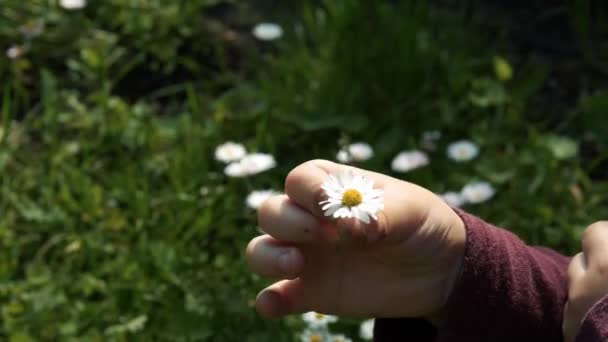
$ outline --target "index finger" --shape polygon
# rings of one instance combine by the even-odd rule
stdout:
[[[356,170],[357,173],[372,179],[377,187],[382,188],[389,177],[379,174],[349,166],[339,164],[324,160],[311,160],[298,166],[289,173],[285,182],[285,192],[292,201],[319,218],[325,217],[319,203],[326,198],[325,192],[320,186],[327,180],[329,176],[349,169]]]

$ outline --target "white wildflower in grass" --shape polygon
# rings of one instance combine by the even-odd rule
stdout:
[[[59,3],[61,7],[67,10],[77,10],[82,9],[87,6],[87,1],[85,0],[59,0]]]
[[[349,163],[353,161],[365,161],[373,157],[374,153],[372,148],[369,144],[362,142],[358,142],[346,146],[337,153],[336,158],[339,162],[344,163]]]
[[[13,45],[6,50],[6,54],[9,59],[15,59],[19,58],[23,55],[25,51],[23,47],[18,45]]]
[[[333,342],[352,342],[352,339],[349,338],[342,334],[331,334],[328,339],[328,341]]]
[[[300,338],[301,342],[326,342],[328,337],[326,332],[315,330],[308,329],[301,333]]]
[[[215,156],[216,160],[227,163],[239,160],[246,155],[246,148],[241,144],[229,141],[216,147],[215,152]]]
[[[347,150],[351,157],[355,161],[365,161],[373,157],[374,153],[372,148],[369,144],[362,142],[357,142],[347,146]]]
[[[384,208],[383,190],[374,189],[372,180],[360,175],[354,175],[351,170],[341,172],[335,175],[331,175],[321,186],[328,198],[320,203],[324,212],[325,216],[332,216],[335,218],[355,218],[365,223],[369,223],[372,218],[377,220],[376,213]]]
[[[494,196],[495,190],[491,184],[487,182],[473,182],[468,184],[463,188],[461,192],[462,196],[466,202],[475,204],[484,202],[488,200]]]
[[[271,41],[277,39],[281,37],[283,33],[282,27],[275,23],[259,23],[253,28],[252,33],[257,39],[265,41]]]
[[[462,206],[466,202],[464,198],[461,193],[455,192],[447,192],[440,195],[440,197],[449,205],[453,207],[458,207]]]
[[[272,190],[257,190],[253,191],[247,196],[246,201],[247,206],[253,209],[257,210],[264,201],[271,197],[279,194],[279,192]]]
[[[268,170],[276,166],[276,162],[273,156],[269,154],[260,153],[246,154],[240,161],[234,162],[227,165],[224,171],[227,176],[234,177],[244,177],[254,175]]]
[[[392,170],[398,172],[406,172],[425,166],[429,164],[429,159],[426,153],[418,150],[413,150],[411,151],[403,151],[398,154],[393,160],[391,166]]]
[[[447,154],[449,158],[455,161],[460,162],[469,161],[473,159],[478,155],[479,151],[479,147],[474,143],[470,141],[466,140],[461,140],[452,143],[448,146],[447,150]]]
[[[335,316],[331,315],[327,315],[311,311],[303,314],[302,318],[308,325],[312,329],[324,328],[330,323],[334,323],[339,319]]]
[[[243,177],[248,176],[239,162],[235,162],[230,164],[225,167],[224,172],[227,176],[232,177]]]
[[[373,337],[374,321],[373,319],[369,319],[361,323],[360,328],[360,337],[363,339],[368,340],[372,340]]]
[[[350,163],[351,161],[352,160],[350,155],[346,150],[342,149],[337,153],[336,157],[336,161],[337,160],[341,163],[347,164],[345,163]]]

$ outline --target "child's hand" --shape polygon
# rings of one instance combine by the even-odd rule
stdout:
[[[568,300],[564,313],[564,319],[563,328],[565,341],[568,342],[574,341],[575,337],[586,314],[596,302],[608,294],[608,221],[601,221],[593,224],[585,230],[582,242],[582,252],[573,257],[568,270],[569,289],[568,294]]]
[[[263,316],[274,317],[308,311],[316,311],[331,314],[368,317],[392,317],[431,316],[441,311],[460,268],[464,252],[465,238],[464,224],[457,214],[439,198],[424,188],[380,174],[321,160],[313,160],[298,166],[287,176],[284,195],[273,197],[263,204],[259,212],[259,225],[267,233],[252,240],[247,247],[248,262],[255,273],[280,280],[260,292],[256,302],[257,309]],[[362,175],[374,181],[374,187],[384,191],[384,210],[378,213],[378,220],[367,224],[351,219],[336,219],[325,217],[319,204],[325,194],[320,187],[330,175],[350,168],[357,175]]]

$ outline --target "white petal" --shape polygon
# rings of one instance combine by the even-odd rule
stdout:
[[[334,206],[340,207],[340,205],[335,203],[329,203],[325,204],[322,208],[323,211],[324,209],[324,211]]]
[[[348,208],[342,207],[339,210],[334,213],[334,218],[345,218],[350,216],[350,212]]]
[[[356,207],[352,207],[351,210],[351,216],[358,219],[359,217],[359,212],[360,212],[358,208]]]
[[[335,218],[336,216],[334,214],[337,210],[341,208],[339,205],[337,205],[332,207],[331,207],[326,210],[324,214],[326,216],[330,216],[334,215]]]
[[[370,219],[368,213],[366,211],[360,210],[358,214],[358,218],[363,222],[367,224],[371,223],[370,222]]]

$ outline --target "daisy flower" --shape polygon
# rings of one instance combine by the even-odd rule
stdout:
[[[231,177],[244,177],[260,173],[268,170],[276,166],[276,162],[273,156],[269,154],[259,153],[255,153],[246,155],[240,161],[231,163],[224,170],[225,174]]]
[[[321,331],[319,331],[307,329],[300,336],[300,340],[303,342],[323,342],[327,341],[327,334]]]
[[[494,196],[495,190],[490,183],[486,182],[473,182],[468,184],[463,188],[461,192],[462,196],[467,202],[475,204],[484,202],[488,200]]]
[[[403,151],[398,154],[393,160],[391,166],[392,170],[399,172],[406,172],[425,166],[429,164],[429,159],[426,153],[418,150],[413,150],[411,151]]]
[[[373,338],[374,321],[373,319],[369,319],[361,323],[360,328],[360,337],[363,339],[368,340],[372,340]]]
[[[218,146],[215,151],[215,156],[216,160],[227,163],[239,160],[246,155],[246,151],[245,147],[241,144],[236,143],[231,141],[225,143]]]
[[[337,160],[342,163],[349,163],[352,161],[365,161],[373,157],[374,153],[372,148],[369,144],[362,142],[358,142],[346,146],[339,151],[336,157]]]
[[[59,0],[59,3],[61,7],[67,10],[77,10],[82,9],[87,6],[85,5],[87,4],[86,0]]]
[[[383,191],[378,189],[374,189],[372,180],[360,175],[354,175],[351,170],[342,172],[335,175],[330,175],[328,180],[323,183],[321,187],[325,192],[328,197],[328,199],[318,203],[322,206],[325,216],[332,216],[335,218],[355,218],[360,220],[365,223],[369,223],[371,218],[377,220],[376,213],[384,208]]]
[[[461,193],[455,192],[450,191],[442,194],[440,196],[442,199],[444,201],[449,205],[453,207],[458,207],[462,206],[466,202],[464,197],[463,197]]]
[[[253,28],[252,33],[257,39],[265,41],[271,41],[277,39],[281,37],[283,33],[282,27],[275,23],[259,23]]]
[[[315,329],[322,328],[326,327],[329,323],[333,323],[338,320],[337,316],[323,314],[311,311],[303,314],[302,316],[303,320],[307,323],[309,327]]]
[[[365,161],[373,157],[374,153],[372,148],[369,144],[362,142],[359,142],[351,144],[347,147],[348,154],[349,153],[353,160],[358,161]]]
[[[337,160],[341,163],[347,164],[345,163],[350,163],[351,161],[352,160],[350,155],[346,150],[342,149],[337,153],[336,157],[336,161]]]
[[[468,161],[474,159],[478,155],[479,151],[479,147],[474,143],[468,140],[462,140],[451,143],[447,149],[447,154],[449,158],[455,161],[460,162]]]
[[[272,190],[255,190],[257,191],[253,191],[247,196],[246,201],[247,206],[253,209],[257,210],[264,201],[273,196],[280,194],[279,192]]]
[[[332,342],[352,342],[352,340],[344,335],[342,334],[333,334],[329,336],[329,341]]]
[[[9,59],[16,59],[20,57],[24,54],[25,51],[23,47],[18,45],[14,45],[12,46],[6,50],[6,54]]]

